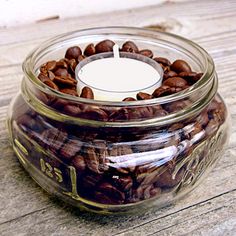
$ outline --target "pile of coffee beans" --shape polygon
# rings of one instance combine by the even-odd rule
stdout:
[[[153,127],[131,127],[91,126],[78,123],[74,124],[56,120],[40,114],[27,105],[22,97],[18,102],[21,109],[21,114],[15,113],[16,127],[14,135],[28,151],[28,160],[48,177],[58,182],[58,191],[63,192],[70,191],[72,186],[69,167],[74,167],[76,171],[76,190],[79,196],[104,204],[124,204],[137,202],[156,197],[162,196],[166,193],[175,191],[183,186],[190,185],[204,172],[209,165],[215,161],[217,149],[223,145],[226,140],[215,137],[226,117],[226,108],[221,98],[217,95],[206,108],[194,116],[180,122],[169,125]],[[183,99],[162,105],[153,105],[115,108],[111,107],[90,105],[72,101],[60,99],[55,96],[39,94],[38,98],[48,105],[60,112],[69,115],[91,120],[112,122],[140,120],[163,116],[179,111],[192,104],[190,100]],[[45,84],[53,89],[69,95],[90,99],[94,99],[92,88],[84,87],[78,95],[76,88],[75,68],[84,58],[98,53],[109,52],[113,50],[114,42],[110,40],[104,40],[95,45],[91,43],[82,51],[80,47],[76,46],[68,48],[63,59],[56,61],[49,61],[41,66],[38,78]],[[134,42],[126,41],[119,50],[126,52],[142,54],[154,60],[162,66],[164,73],[163,84],[150,94],[140,91],[135,98],[131,97],[124,98],[123,101],[131,101],[151,99],[165,96],[182,91],[197,82],[201,78],[202,73],[193,72],[187,62],[179,59],[172,63],[166,58],[154,56],[152,51],[148,49],[139,49]],[[37,148],[33,148],[36,144]]]
[[[75,69],[78,64],[85,58],[96,54],[113,51],[114,42],[108,39],[100,42],[95,45],[92,43],[86,46],[83,53],[79,46],[75,46],[68,48],[65,54],[65,58],[58,61],[49,61],[41,66],[38,78],[48,86],[63,93],[90,99],[94,99],[92,88],[86,87],[78,95],[76,88]],[[173,94],[185,89],[192,85],[200,79],[202,75],[202,73],[193,72],[191,68],[187,62],[183,60],[177,60],[172,63],[166,58],[162,57],[155,57],[152,51],[148,49],[144,49],[140,50],[135,43],[131,41],[126,41],[119,50],[123,52],[137,53],[153,59],[160,64],[163,69],[164,74],[162,86],[157,89],[151,94],[143,93],[140,91],[135,98],[124,98],[124,101],[130,101],[150,99]]]
[[[62,172],[63,178],[63,182],[59,185],[67,189],[71,190],[71,180],[68,173],[69,166],[73,166],[76,170],[77,176],[77,191],[80,196],[93,201],[105,204],[124,204],[137,202],[155,197],[159,197],[168,192],[174,191],[178,186],[183,185],[186,181],[190,186],[194,176],[201,174],[209,164],[213,162],[215,157],[215,148],[219,148],[223,145],[223,141],[218,139],[213,138],[217,131],[224,122],[226,113],[224,104],[219,97],[210,102],[210,105],[194,118],[163,127],[142,128],[108,127],[99,128],[68,124],[50,119],[35,112],[31,108],[27,107],[27,111],[16,119],[18,127],[26,134],[28,140],[20,133],[15,132],[17,137],[28,151],[29,153],[28,157],[30,162],[40,169],[40,158],[43,159],[52,170],[56,167]],[[35,143],[45,150],[47,154],[38,152],[39,148],[34,149]],[[191,155],[198,146],[203,147],[195,156]],[[215,143],[210,143],[212,139]],[[207,142],[203,146],[202,142]]]

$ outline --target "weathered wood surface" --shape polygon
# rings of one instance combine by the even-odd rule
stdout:
[[[21,27],[0,30],[0,144],[1,148],[0,165],[0,235],[97,235],[123,235],[128,236],[135,235],[236,235],[236,100],[236,1],[211,1],[191,1],[174,3],[170,1],[157,6],[109,14],[59,21],[52,21]],[[232,116],[232,134],[229,146],[226,153],[205,181],[191,194],[174,205],[158,211],[151,210],[141,215],[120,217],[116,216],[102,216],[81,212],[66,205],[50,196],[38,187],[21,167],[16,158],[9,144],[5,123],[7,108],[11,99],[19,89],[22,75],[21,68],[22,61],[32,48],[45,39],[60,33],[83,28],[109,25],[148,26],[170,32],[177,33],[193,40],[205,48],[212,56],[215,62],[220,81],[220,86],[219,90],[225,99],[230,109]]]

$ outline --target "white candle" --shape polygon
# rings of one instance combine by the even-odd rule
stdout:
[[[92,88],[96,100],[117,101],[122,101],[126,97],[136,97],[137,92],[144,92],[152,94],[155,89],[161,85],[161,68],[155,61],[138,54],[124,53],[126,57],[120,57],[119,53],[119,49],[118,45],[114,45],[113,50],[113,56],[111,52],[108,58],[98,54],[84,60],[91,60],[85,64],[86,65],[81,66],[82,63],[78,64],[79,68],[76,72],[77,77],[78,81],[77,88],[80,92],[84,86],[88,86]],[[150,60],[155,67],[149,64]]]

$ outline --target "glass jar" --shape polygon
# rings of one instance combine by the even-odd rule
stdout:
[[[70,33],[53,39],[42,44],[29,55],[23,64],[24,75],[21,90],[12,102],[9,110],[8,121],[8,127],[13,148],[22,165],[32,177],[42,188],[69,203],[80,208],[102,213],[131,212],[153,206],[160,207],[173,202],[193,189],[204,177],[207,172],[211,169],[222,154],[228,139],[229,118],[225,104],[217,92],[218,81],[213,62],[207,52],[194,43],[178,36],[165,33],[135,28],[115,27],[89,29]],[[83,48],[91,42],[95,43],[108,38],[120,45],[128,39],[133,41],[141,48],[151,49],[155,55],[166,57],[171,60],[182,59],[188,62],[194,70],[204,73],[202,78],[190,87],[178,93],[149,100],[118,102],[99,101],[70,96],[51,89],[37,79],[40,66],[50,60],[57,60],[63,57],[67,47],[78,45]]]

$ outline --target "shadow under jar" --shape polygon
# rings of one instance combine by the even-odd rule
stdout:
[[[23,65],[24,75],[21,91],[12,102],[9,110],[8,125],[11,140],[14,150],[23,166],[38,184],[47,191],[56,195],[65,201],[80,208],[102,213],[133,212],[153,206],[160,207],[171,203],[193,189],[213,166],[222,154],[228,140],[228,115],[226,107],[222,99],[217,93],[218,81],[213,62],[207,52],[192,42],[177,36],[155,31],[133,28],[110,27],[85,30],[66,34],[46,42],[37,48],[28,56]],[[76,97],[61,93],[50,88],[37,79],[41,65],[50,60],[57,60],[63,57],[67,48],[78,44],[83,49],[91,42],[95,43],[108,38],[121,45],[128,39],[136,43],[139,48],[148,48],[156,55],[167,58],[172,61],[182,59],[188,62],[195,71],[203,72],[202,78],[194,84],[186,89],[177,93],[149,100],[116,102],[100,101]]]

